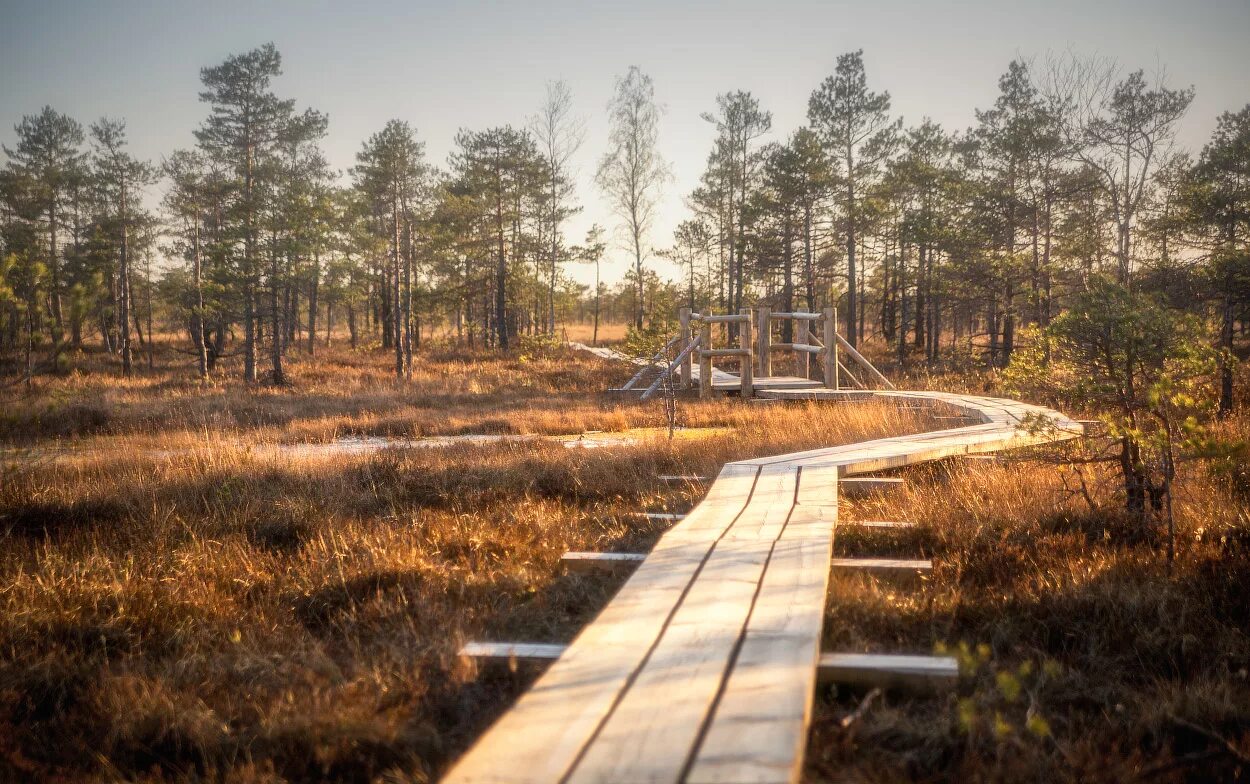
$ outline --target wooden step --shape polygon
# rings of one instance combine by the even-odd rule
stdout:
[[[827,652],[820,655],[817,667],[817,680],[824,684],[834,683],[850,685],[922,689],[953,684],[957,680],[959,672],[957,660],[952,657],[924,655],[909,655]],[[491,661],[537,663],[553,661],[563,653],[567,646],[560,644],[509,642],[485,642],[473,641],[465,644],[459,652],[460,656]]]

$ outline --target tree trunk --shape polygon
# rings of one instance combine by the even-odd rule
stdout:
[[[285,332],[283,328],[279,280],[280,269],[276,238],[270,254],[270,305],[271,309],[270,320],[270,332],[272,381],[273,385],[281,385],[285,383],[283,364],[283,348]]]
[[[319,252],[314,252],[313,257],[312,275],[308,295],[308,353],[310,357],[315,356],[315,348],[317,331],[318,303],[320,271]],[[327,341],[330,336],[327,331]]]
[[[255,221],[253,200],[254,156],[253,149],[250,143],[245,146],[245,163],[244,200],[246,213],[244,274],[246,279],[245,288],[245,302],[244,377],[246,382],[254,384],[257,380],[257,349],[256,345],[257,319],[257,276]]]
[[[118,317],[123,370],[123,376],[130,377],[133,373],[130,328],[131,308],[132,302],[129,265],[126,193],[124,179],[120,192],[119,212],[120,222],[119,287],[119,308]]]
[[[847,177],[846,186],[846,218],[847,222],[846,243],[848,280],[846,317],[847,321],[847,342],[854,347],[858,347],[859,340],[858,327],[858,305],[856,251],[856,236],[855,191],[852,144],[847,140],[845,155]]]
[[[506,306],[507,262],[505,250],[505,239],[502,194],[496,198],[496,225],[497,235],[495,283],[495,326],[499,348],[505,351],[509,349],[509,338],[506,317],[507,310]]]
[[[198,372],[201,378],[207,378],[209,369],[207,353],[206,336],[204,326],[204,304],[202,280],[202,264],[200,240],[200,221],[197,214],[193,230],[193,243],[192,250],[193,272],[196,300],[196,305],[192,317],[192,326],[197,357]]]

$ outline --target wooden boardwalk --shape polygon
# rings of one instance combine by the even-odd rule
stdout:
[[[446,776],[448,782],[790,782],[799,779],[821,656],[820,641],[836,521],[839,477],[960,455],[982,453],[1077,437],[1082,426],[1055,411],[1008,400],[946,393],[889,391],[872,396],[925,405],[943,404],[970,418],[968,426],[726,464],[703,500],[661,539],[595,621],[585,628],[513,707],[500,718]],[[840,399],[846,394],[825,389],[787,389],[783,386],[758,390],[762,398]]]

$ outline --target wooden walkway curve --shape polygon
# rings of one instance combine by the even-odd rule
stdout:
[[[699,505],[665,534],[595,621],[585,628],[532,687],[479,740],[443,779],[451,782],[794,782],[800,776],[815,685],[837,510],[838,478],[954,456],[990,452],[1076,437],[1082,426],[1056,411],[1009,400],[951,393],[888,391],[871,395],[919,404],[951,406],[973,425],[726,464]],[[844,399],[847,393],[824,389],[759,390],[761,398]]]

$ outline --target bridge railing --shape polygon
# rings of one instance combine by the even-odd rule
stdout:
[[[736,314],[702,314],[684,306],[679,311],[679,335],[666,349],[677,346],[680,352],[665,373],[679,372],[681,389],[692,388],[694,362],[699,362],[700,397],[710,396],[714,390],[715,358],[736,357],[740,359],[739,382],[742,395],[749,396],[753,393],[756,374],[761,378],[773,377],[772,355],[774,351],[794,351],[800,356],[798,373],[806,379],[812,376],[812,358],[816,357],[822,366],[822,381],[827,388],[838,390],[845,385],[857,389],[867,389],[870,382],[887,389],[895,388],[867,359],[837,332],[837,308],[828,307],[819,312],[776,312],[763,306],[754,309],[745,308]],[[738,324],[738,347],[717,347],[713,345],[712,329],[715,324]],[[786,320],[796,322],[795,338],[790,342],[773,342],[773,323]],[[866,376],[862,382],[842,361],[843,355]]]

